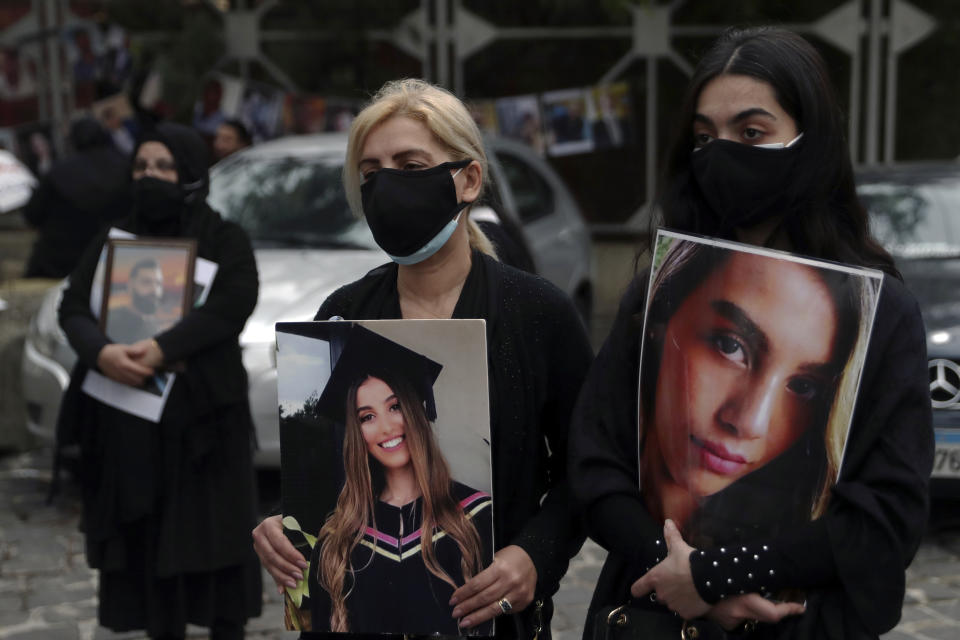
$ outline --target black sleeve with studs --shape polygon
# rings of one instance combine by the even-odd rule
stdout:
[[[767,598],[787,588],[806,589],[829,583],[836,579],[836,571],[830,552],[829,539],[826,526],[822,521],[816,521],[772,541],[740,543],[692,551],[690,557],[691,574],[698,592],[706,603],[714,604],[727,597],[755,592]]]

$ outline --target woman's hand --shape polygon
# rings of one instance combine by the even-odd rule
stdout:
[[[668,552],[667,557],[646,573],[631,586],[631,595],[638,598],[654,592],[656,600],[686,619],[702,616],[710,610],[710,605],[700,597],[693,582],[689,559],[690,554],[694,549],[683,540],[682,536],[673,521],[668,519],[664,525],[664,535]]]
[[[767,623],[776,623],[788,616],[801,614],[805,612],[805,605],[801,603],[791,602],[776,603],[768,600],[756,593],[752,593],[724,599],[712,606],[706,616],[728,631],[733,629],[742,623],[751,620]]]
[[[454,618],[460,619],[459,626],[467,628],[478,625],[504,613],[500,603],[501,599],[506,599],[512,612],[519,612],[526,608],[533,600],[537,579],[537,570],[529,556],[520,546],[510,545],[496,552],[492,564],[472,578],[454,592],[449,604],[455,607],[452,613]]]
[[[279,514],[265,518],[252,532],[254,542],[254,549],[259,557],[262,564],[273,578],[278,589],[278,593],[282,594],[285,587],[295,588],[303,577],[303,572],[309,565],[300,553],[283,533],[282,518]]]
[[[138,355],[138,360],[143,364],[156,370],[163,365],[164,361],[163,353],[156,340],[152,338],[148,338],[137,342],[131,345],[131,349]]]
[[[139,387],[143,385],[145,379],[154,374],[154,369],[141,361],[142,349],[135,349],[133,345],[113,343],[104,346],[100,351],[97,357],[97,366],[104,375],[113,380],[130,386]]]

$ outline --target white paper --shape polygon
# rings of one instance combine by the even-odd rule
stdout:
[[[163,384],[163,391],[160,395],[114,381],[91,369],[87,373],[81,388],[87,394],[108,405],[152,422],[159,422],[175,377],[173,373],[161,373],[156,376]],[[218,269],[218,264],[204,258],[197,257],[195,262],[194,277],[197,292],[194,303],[194,308],[202,306],[206,300]],[[99,318],[102,307],[106,260],[106,246],[101,252],[93,279],[90,294],[90,308],[95,318]],[[135,234],[116,228],[111,228],[108,233],[109,238],[131,239],[136,238]]]
[[[169,373],[161,373],[156,376],[163,381],[163,391],[161,396],[157,394],[114,381],[93,370],[88,370],[81,389],[92,397],[108,405],[157,424],[160,421],[166,402],[175,379],[175,374]]]

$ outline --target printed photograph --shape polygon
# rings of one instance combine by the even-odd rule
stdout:
[[[191,240],[138,239],[134,240],[110,239],[108,243],[105,284],[100,321],[105,334],[114,342],[128,344],[152,337],[171,327],[185,315],[193,299],[193,276],[195,256],[195,243]]]
[[[570,89],[544,93],[542,97],[546,132],[547,150],[550,155],[559,156],[593,151],[593,144],[591,124],[592,106],[589,89]]]
[[[639,377],[640,480],[649,511],[661,520],[672,518],[693,546],[714,546],[746,539],[761,539],[823,515],[839,473],[882,280],[880,272],[813,260],[742,244],[705,239],[659,230],[649,282]]]
[[[542,156],[545,150],[545,141],[543,131],[543,119],[541,115],[540,103],[536,94],[510,97],[500,98],[495,101],[495,114],[488,114],[496,119],[490,118],[499,128],[499,134],[504,137],[516,140],[529,146]]]
[[[595,151],[610,148],[619,148],[632,141],[632,131],[630,93],[629,83],[622,82],[592,87],[590,94],[592,110],[591,125],[591,135]]]
[[[471,629],[461,629],[448,603],[453,591],[490,564],[493,558],[493,510],[485,323],[481,320],[397,320],[391,321],[278,323],[276,327],[283,523],[288,536],[310,563],[298,588],[286,590],[284,622],[286,629],[356,633],[492,636],[493,622]]]

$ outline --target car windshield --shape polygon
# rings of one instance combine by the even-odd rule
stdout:
[[[226,218],[237,222],[248,232],[255,247],[288,246],[319,248],[355,248],[374,249],[376,245],[365,222],[354,217],[349,210],[341,182],[342,158],[333,156],[296,157],[292,156],[273,157],[248,154],[238,154],[220,163],[212,169],[208,203]]]
[[[858,195],[870,214],[871,229],[880,242],[893,254],[908,257],[934,257],[946,255],[960,255],[960,240],[956,223],[950,215],[960,209],[960,177],[936,177],[916,179],[912,177],[908,179],[866,181],[858,186]]]

